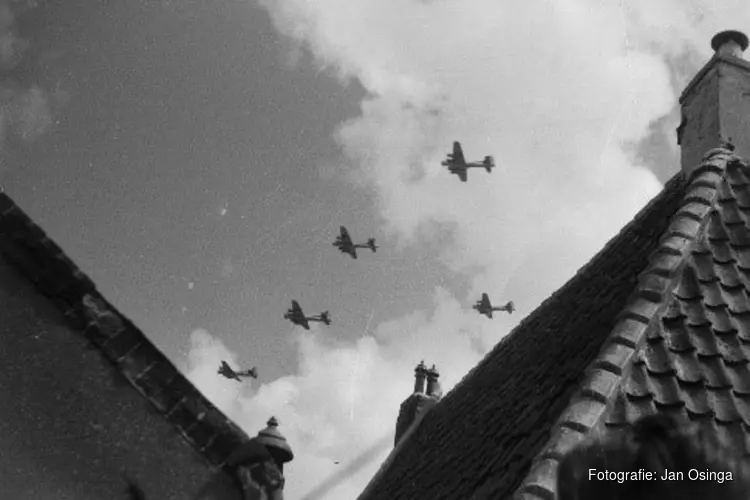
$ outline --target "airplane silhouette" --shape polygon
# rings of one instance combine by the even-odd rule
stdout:
[[[284,319],[290,320],[293,324],[301,326],[307,330],[310,330],[309,323],[311,321],[315,321],[324,323],[327,325],[331,324],[330,316],[328,311],[325,311],[316,316],[307,317],[296,300],[292,300],[292,306],[283,316]]]
[[[340,234],[333,243],[333,246],[337,247],[342,253],[348,253],[352,258],[357,259],[356,248],[368,248],[374,253],[378,247],[375,243],[375,238],[369,238],[365,244],[354,244],[347,230],[344,226],[340,226]]]
[[[226,361],[222,361],[222,363],[217,372],[219,374],[229,379],[233,379],[238,382],[242,382],[242,377],[251,377],[257,379],[257,369],[254,367],[251,369],[243,371],[235,371],[230,367]]]
[[[487,315],[486,316],[491,319],[493,316],[493,311],[505,311],[512,315],[515,309],[514,303],[510,301],[503,306],[497,307],[493,307],[490,301],[489,297],[487,293],[482,293],[482,299],[476,302],[477,303],[471,307],[476,310],[481,314]]]
[[[464,182],[467,182],[467,168],[483,168],[490,174],[495,166],[494,159],[492,156],[486,156],[482,162],[472,162],[466,163],[460,142],[453,142],[453,152],[448,154],[446,159],[441,164],[447,167],[450,173],[455,174]]]

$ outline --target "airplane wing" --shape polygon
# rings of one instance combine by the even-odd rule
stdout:
[[[482,296],[482,307],[487,309],[491,309],[491,303],[487,293],[483,293]]]
[[[293,314],[299,316],[303,316],[303,312],[300,305],[299,304],[296,300],[292,300],[292,310]]]
[[[463,182],[467,182],[467,170],[463,169],[459,170],[458,170],[455,172],[461,180]]]
[[[462,165],[466,163],[460,143],[456,141],[453,146],[453,159],[456,164],[462,164]]]
[[[348,232],[344,226],[340,226],[340,235],[341,241],[343,245],[348,246],[352,245],[352,241]]]

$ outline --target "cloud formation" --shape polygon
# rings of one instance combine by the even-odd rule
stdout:
[[[511,327],[572,275],[662,187],[652,172],[640,165],[633,148],[648,135],[651,123],[673,111],[680,89],[710,55],[708,40],[718,30],[735,27],[738,20],[750,20],[742,2],[717,4],[703,1],[639,0],[609,6],[593,1],[496,2],[492,0],[440,1],[394,0],[261,0],[278,31],[308,49],[316,61],[344,83],[356,78],[370,94],[361,104],[361,114],[341,125],[334,135],[349,162],[344,168],[352,182],[375,192],[380,216],[391,240],[402,246],[430,240],[440,231],[452,234],[442,258],[455,279],[468,280],[470,295],[456,298],[443,288],[435,290],[433,311],[421,311],[377,325],[372,334],[345,344],[332,343],[317,331],[294,335],[300,361],[297,373],[251,389],[218,381],[213,373],[221,356],[234,359],[225,346],[205,332],[193,334],[189,378],[251,435],[259,431],[271,414],[276,415],[297,456],[286,470],[288,497],[299,498],[373,448],[376,458],[360,468],[340,474],[341,481],[314,498],[350,500],[360,493],[388,451],[399,405],[412,389],[411,371],[420,359],[437,364],[445,390],[454,386]],[[455,139],[461,141],[468,160],[494,154],[497,166],[492,174],[472,169],[465,185],[439,165]],[[490,322],[469,309],[470,302],[485,290],[499,303],[512,298],[519,309],[514,317],[501,316]]]
[[[30,57],[31,42],[19,34],[18,20],[19,16],[38,6],[38,2],[30,0],[0,0],[0,152],[10,135],[23,142],[31,142],[43,134],[53,124],[52,111],[55,106],[63,105],[69,96],[59,87],[51,94],[38,84],[27,82],[30,70],[34,66],[25,60]],[[0,159],[0,169],[3,166]]]

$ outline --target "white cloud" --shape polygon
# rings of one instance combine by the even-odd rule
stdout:
[[[385,227],[400,245],[430,238],[425,226],[452,231],[452,243],[444,254],[445,263],[472,282],[471,298],[486,290],[499,303],[512,297],[519,310],[512,318],[501,314],[491,322],[468,309],[468,297],[455,298],[443,290],[435,290],[435,309],[380,324],[372,335],[350,344],[332,344],[317,332],[297,337],[299,372],[246,392],[227,394],[226,384],[214,385],[202,364],[230,355],[217,341],[200,341],[192,349],[213,352],[215,357],[195,358],[188,376],[252,435],[264,426],[269,415],[276,415],[297,456],[286,469],[288,497],[299,498],[384,439],[391,438],[400,401],[411,392],[411,371],[419,358],[438,365],[446,390],[453,386],[510,328],[577,270],[661,188],[655,177],[627,155],[625,145],[643,139],[651,122],[671,111],[678,100],[670,84],[669,61],[686,55],[701,63],[710,56],[709,39],[716,31],[750,24],[746,7],[740,2],[726,2],[720,12],[713,1],[637,0],[619,5],[580,0],[535,2],[376,0],[262,0],[278,30],[308,47],[318,61],[343,79],[356,78],[371,94],[362,104],[361,115],[342,125],[335,135],[351,164],[352,179],[374,188]],[[494,154],[498,167],[493,174],[472,170],[465,185],[439,167],[453,140],[461,140],[468,158]],[[324,497],[333,500],[355,498],[388,452],[383,450],[364,467],[348,475]]]

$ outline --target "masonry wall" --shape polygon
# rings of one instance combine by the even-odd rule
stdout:
[[[41,295],[0,256],[0,499],[81,500],[126,499],[126,478],[130,478],[142,488],[148,500],[240,500],[241,496],[233,479],[212,467],[115,369],[80,332],[73,331],[53,303]]]

